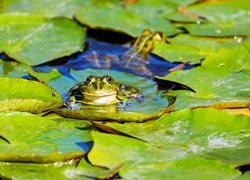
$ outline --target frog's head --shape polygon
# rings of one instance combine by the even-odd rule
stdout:
[[[82,99],[83,99],[85,103],[94,104],[104,105],[107,104],[113,104],[118,102],[119,100],[115,97],[117,97],[118,90],[119,88],[119,84],[114,80],[112,76],[105,75],[101,77],[92,75],[88,77],[87,77],[85,82],[81,83],[81,84],[79,87],[79,89],[83,97]]]

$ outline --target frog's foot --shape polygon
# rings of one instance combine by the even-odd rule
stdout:
[[[145,97],[142,95],[140,94],[138,95],[133,99],[140,103],[142,103],[144,101]]]
[[[72,96],[68,98],[64,104],[67,108],[67,109],[72,110],[77,110],[81,109],[81,103],[76,102],[76,100],[75,96]]]
[[[129,106],[130,108],[131,104],[133,104],[135,102],[142,103],[144,100],[144,96],[143,96],[140,94],[136,94],[132,95],[129,95],[126,100],[123,100],[123,101],[119,103],[120,107],[124,109],[125,112]]]
[[[67,102],[66,101],[65,106],[68,108],[66,109],[73,110],[80,110],[82,105],[81,104],[81,103]]]

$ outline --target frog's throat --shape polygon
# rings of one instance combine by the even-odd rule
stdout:
[[[86,96],[97,97],[111,96],[115,95],[115,97],[117,93],[115,92],[107,92],[101,93],[103,92],[93,93],[87,92],[83,92],[83,96],[86,97]]]
[[[82,103],[86,104],[97,105],[108,105],[115,104],[119,102],[121,101],[117,99],[117,94],[112,92],[113,93],[103,93],[102,95],[98,94],[85,93],[84,91],[83,96],[84,96],[82,102]]]

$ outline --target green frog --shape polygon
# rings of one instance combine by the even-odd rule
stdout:
[[[110,69],[113,63],[116,66],[126,69],[140,75],[151,77],[154,75],[146,66],[149,62],[148,54],[151,53],[154,47],[154,43],[157,41],[159,42],[166,41],[166,39],[162,32],[153,32],[147,29],[142,32],[142,35],[137,38],[134,43],[132,47],[128,50],[121,56],[111,55],[113,54],[108,54],[104,56],[99,55],[94,51],[92,55],[88,55],[84,57],[87,61],[91,62],[92,65],[97,68]]]
[[[121,104],[121,107],[126,107],[130,103],[134,101],[141,102],[142,98],[143,98],[141,94],[139,89],[133,86],[127,84],[121,83],[116,82],[112,76],[105,75],[101,77],[92,75],[87,77],[85,81],[77,84],[68,91],[68,97],[66,105],[69,109],[82,109],[82,104],[91,105],[87,107],[99,108],[97,106],[101,107],[109,105]]]

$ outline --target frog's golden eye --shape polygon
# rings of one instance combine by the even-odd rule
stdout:
[[[90,77],[87,77],[85,83],[89,84],[91,82],[92,76],[88,76]]]
[[[109,83],[111,83],[113,80],[112,76],[106,76],[106,81]]]

